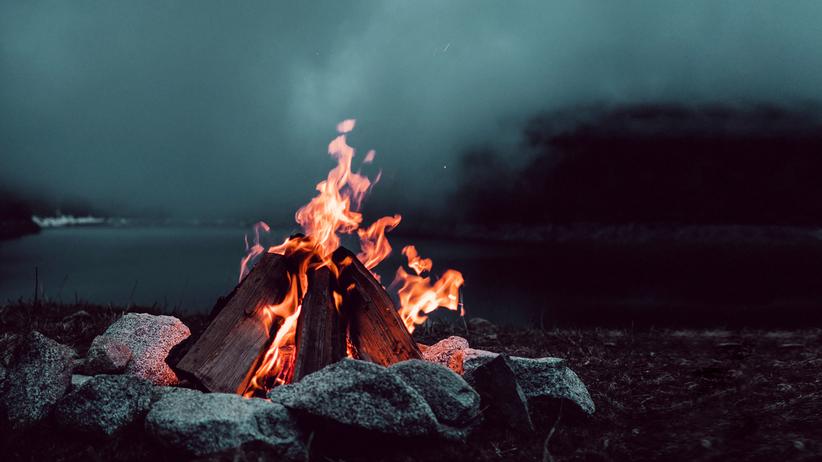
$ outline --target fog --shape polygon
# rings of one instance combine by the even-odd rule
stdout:
[[[161,214],[173,216],[290,219],[293,209],[313,195],[313,186],[333,164],[325,150],[338,120],[353,117],[359,122],[349,142],[361,152],[377,149],[376,164],[365,171],[384,173],[372,199],[394,205],[398,212],[442,205],[438,199],[457,184],[461,153],[478,146],[501,146],[507,163],[522,163],[528,153],[517,148],[522,126],[536,113],[589,104],[615,104],[664,101],[688,104],[764,102],[791,105],[822,100],[821,3],[814,1],[547,1],[515,2],[469,1],[233,2],[7,1],[0,2],[0,183],[26,195],[87,201],[112,213]]]

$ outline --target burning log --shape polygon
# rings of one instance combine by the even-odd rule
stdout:
[[[297,381],[306,375],[319,370],[326,366],[342,359],[346,354],[346,329],[335,302],[332,277],[329,269],[325,267],[313,271],[309,276],[308,290],[304,298],[299,316],[296,339],[297,353],[292,381]]]
[[[404,325],[389,295],[368,269],[347,249],[340,247],[334,252],[333,259],[343,269],[340,278],[341,287],[346,287],[342,310],[349,324],[349,338],[359,358],[386,366],[409,359],[421,359],[421,353],[417,345]]]
[[[193,377],[209,392],[243,393],[271,337],[271,324],[262,312],[264,307],[278,303],[288,290],[288,271],[286,259],[280,255],[265,252],[250,273],[229,295],[211,323],[177,365],[177,369]]]

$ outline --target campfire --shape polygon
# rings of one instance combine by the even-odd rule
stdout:
[[[389,288],[397,291],[398,308],[373,270],[393,251],[385,235],[400,223],[401,215],[382,217],[365,228],[360,210],[365,199],[379,179],[379,174],[372,180],[351,168],[356,151],[346,143],[346,135],[355,127],[355,120],[349,119],[337,124],[338,135],[329,145],[328,152],[338,163],[316,187],[318,194],[296,213],[296,221],[304,231],[286,239],[282,244],[265,248],[261,243],[261,234],[270,232],[270,227],[262,222],[255,225],[253,245],[246,242],[247,254],[241,261],[239,283],[229,295],[218,302],[212,314],[213,320],[175,367],[208,391],[237,393],[246,396],[263,396],[273,387],[294,382],[346,357],[363,360],[386,366],[409,359],[419,359],[422,353],[411,335],[415,327],[425,322],[429,313],[440,307],[464,313],[460,300],[460,289],[464,281],[461,272],[450,269],[432,281],[432,260],[419,255],[414,245],[402,249],[409,269],[399,268]],[[342,246],[340,235],[355,235],[361,250],[356,254]],[[376,158],[373,149],[364,156],[361,164],[370,164]]]

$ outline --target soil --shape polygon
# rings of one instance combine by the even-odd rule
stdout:
[[[414,332],[418,341],[429,344],[453,334],[466,337],[473,347],[528,357],[562,356],[589,388],[598,411],[590,418],[573,412],[572,406],[536,402],[532,410],[537,430],[534,434],[516,432],[488,424],[481,425],[465,444],[424,441],[378,441],[370,445],[337,445],[333,437],[319,438],[312,448],[312,461],[384,460],[389,461],[442,460],[476,461],[481,460],[565,461],[578,460],[822,460],[822,330],[674,329],[563,329],[541,330],[499,327],[471,330],[466,322],[428,324]],[[0,452],[5,460],[180,460],[140,436],[139,429],[131,429],[108,441],[95,441],[54,431],[47,424],[24,433],[2,432]],[[37,330],[84,353],[93,338],[123,312],[123,308],[89,305],[36,305],[21,303],[0,306],[0,334]],[[204,329],[206,317],[184,317],[193,332]],[[131,307],[131,311],[151,311],[144,308]]]

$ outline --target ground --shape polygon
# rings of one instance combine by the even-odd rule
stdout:
[[[414,336],[422,343],[431,343],[450,335],[466,336],[474,347],[528,357],[563,356],[587,385],[597,407],[594,417],[583,417],[550,404],[534,406],[537,433],[531,435],[506,431],[487,425],[479,428],[465,445],[445,444],[417,441],[382,446],[388,452],[365,453],[336,448],[314,448],[315,460],[341,461],[378,459],[396,461],[427,460],[733,460],[821,460],[822,452],[822,330],[768,331],[764,330],[586,329],[533,330],[501,327],[497,333],[470,333],[463,323],[444,323],[418,329]],[[46,335],[82,351],[123,310],[111,307],[15,304],[0,307],[0,333],[37,329]],[[44,445],[41,432],[3,436],[0,452],[16,459],[32,460],[47,457],[55,460],[164,457],[154,454],[157,448],[140,444],[128,451],[129,440],[104,443],[73,439],[64,441],[52,434]],[[183,318],[194,331],[205,326],[205,318]],[[79,309],[88,314],[65,318]]]

